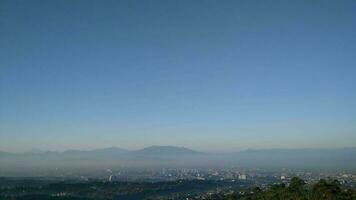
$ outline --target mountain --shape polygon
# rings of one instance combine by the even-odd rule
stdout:
[[[86,151],[80,150],[69,150],[62,152],[44,152],[40,151],[27,153],[14,153],[0,152],[0,176],[4,175],[13,174],[17,175],[21,172],[29,170],[33,173],[41,174],[46,171],[52,173],[54,169],[76,169],[80,171],[91,169],[103,169],[121,167],[135,167],[139,168],[168,167],[221,167],[234,166],[246,168],[270,168],[277,169],[286,168],[290,169],[343,170],[356,170],[356,148],[324,149],[265,149],[255,150],[251,149],[233,153],[220,153],[218,154],[198,152],[184,147],[164,146],[152,146],[137,150],[126,150],[121,148],[115,147]],[[23,175],[31,174],[26,172]]]
[[[132,150],[132,154],[136,155],[147,156],[184,156],[201,154],[203,153],[199,152],[183,147],[167,146],[151,146],[139,150],[133,151]]]
[[[73,155],[74,154],[81,155],[85,154],[98,155],[118,155],[129,152],[128,151],[128,150],[122,148],[114,147],[110,147],[108,148],[96,149],[87,151],[81,150],[68,150],[63,152],[62,154],[69,154]]]
[[[307,149],[265,149],[255,150],[251,149],[234,154],[234,161],[246,166],[259,166],[275,168],[279,167],[292,168],[312,168],[316,169],[321,168],[333,169],[337,168],[342,169],[356,169],[356,148],[349,148],[327,149],[316,149],[311,148]]]

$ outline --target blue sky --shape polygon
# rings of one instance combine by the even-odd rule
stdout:
[[[68,1],[27,1],[1,0],[0,8],[0,151],[25,151],[32,148],[40,148],[45,150],[86,149],[115,146],[133,149],[151,145],[173,145],[208,151],[233,151],[246,148],[296,148],[313,147],[320,148],[356,146],[356,1],[187,1],[134,1]]]

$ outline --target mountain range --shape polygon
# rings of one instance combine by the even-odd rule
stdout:
[[[125,154],[134,156],[135,155],[163,156],[162,155],[166,156],[173,155],[171,156],[184,155],[204,154],[201,152],[195,151],[184,147],[166,146],[159,146],[155,145],[151,146],[141,149],[135,150],[129,150],[117,147],[113,147],[105,148],[90,150],[74,150],[72,149],[61,152],[51,151],[42,151],[37,149],[22,153],[18,153],[0,152],[0,156],[3,155],[47,155],[51,154],[62,155],[121,155]]]
[[[6,174],[6,172],[17,170],[38,169],[69,168],[76,168],[80,169],[110,167],[185,167],[224,167],[229,166],[263,168],[285,168],[302,169],[306,168],[311,169],[330,169],[349,170],[356,171],[356,148],[322,149],[265,149],[255,150],[251,149],[243,151],[231,153],[208,153],[196,151],[185,147],[163,146],[152,146],[137,150],[128,150],[116,147],[105,148],[86,151],[82,150],[68,150],[63,152],[45,151],[36,150],[23,153],[18,153],[0,152],[0,176]]]

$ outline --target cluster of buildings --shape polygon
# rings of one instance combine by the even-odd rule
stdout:
[[[304,170],[290,170],[286,169],[276,170],[250,169],[243,169],[243,170],[235,168],[221,169],[205,169],[183,168],[164,168],[160,169],[153,169],[131,170],[113,170],[111,169],[107,170],[108,174],[106,180],[109,181],[154,181],[152,182],[163,181],[188,180],[214,180],[238,182],[248,182],[263,188],[271,184],[280,183],[288,183],[292,177],[298,177],[306,181],[306,183],[311,183],[316,182],[321,179],[330,179],[337,180],[341,183],[352,187],[356,187],[356,173],[334,172],[320,172]]]
[[[108,176],[107,181],[136,181],[140,180],[147,181],[163,181],[186,180],[219,180],[244,181],[248,179],[248,175],[245,173],[237,170],[211,169],[199,169],[177,168],[165,168],[157,170],[147,170],[149,169],[132,171],[133,170],[119,170],[115,172],[115,170],[106,170],[110,172]]]

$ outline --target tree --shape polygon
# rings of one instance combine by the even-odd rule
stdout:
[[[327,182],[326,180],[322,179],[312,187],[310,198],[312,200],[318,200],[322,199],[327,200],[337,200],[340,198],[338,198],[341,194],[341,189],[340,189],[338,181]]]
[[[293,177],[287,189],[288,194],[289,198],[289,199],[294,200],[303,200],[307,199],[307,192],[304,187],[305,186],[305,182],[301,179],[296,177]]]

